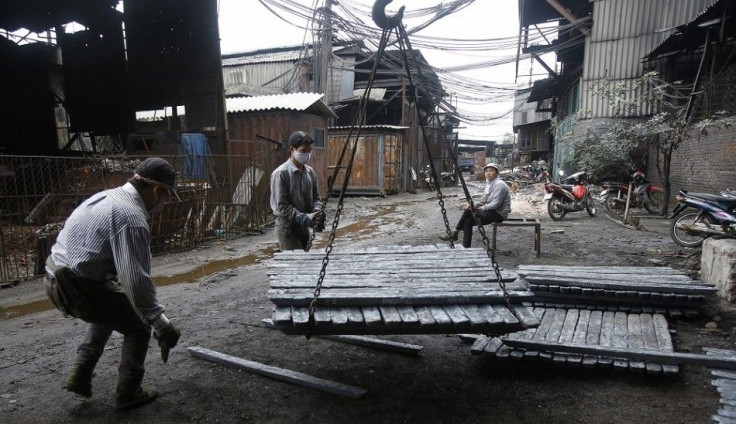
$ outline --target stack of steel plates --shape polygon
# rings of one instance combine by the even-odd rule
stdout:
[[[518,269],[519,276],[527,282],[534,295],[533,306],[550,307],[562,306],[626,312],[667,314],[674,318],[697,315],[699,308],[717,291],[713,286],[693,279],[679,271],[669,267],[582,266],[521,265]]]
[[[360,250],[336,250],[330,254],[325,276],[319,291],[313,318],[309,317],[308,306],[315,297],[315,289],[324,258],[324,252],[287,251],[276,254],[269,266],[270,289],[268,294],[275,307],[273,315],[274,325],[284,333],[324,335],[337,334],[446,334],[470,332],[489,334],[503,334],[522,330],[540,325],[538,319],[522,302],[531,298],[532,294],[522,282],[514,282],[515,275],[503,275],[509,303],[498,282],[490,260],[484,249],[451,249],[445,246],[390,246]]]

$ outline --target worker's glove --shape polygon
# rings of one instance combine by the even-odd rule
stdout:
[[[176,346],[180,336],[180,332],[171,322],[167,325],[154,333],[154,337],[158,342],[161,352],[161,357],[164,363],[166,363],[168,359],[170,349]]]
[[[318,212],[315,212],[308,214],[301,212],[297,212],[295,215],[294,221],[299,224],[303,225],[310,228],[314,227],[316,223],[314,218]]]
[[[318,211],[313,219],[314,219],[315,223],[314,230],[316,232],[320,232],[324,231],[325,227],[326,215],[323,211]]]

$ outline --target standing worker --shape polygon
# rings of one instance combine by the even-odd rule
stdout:
[[[113,330],[124,335],[115,402],[115,410],[126,410],[139,407],[153,401],[157,396],[156,389],[145,389],[140,386],[144,373],[144,363],[151,335],[151,326],[161,349],[161,357],[166,363],[169,350],[177,344],[181,332],[164,316],[164,307],[157,302],[156,290],[151,277],[150,230],[147,220],[161,209],[171,194],[177,198],[174,169],[162,158],[154,157],[143,160],[125,185],[95,194],[76,208],[66,221],[46,263],[45,285],[47,294],[54,305],[64,313],[89,322],[82,344],[78,348],[73,367],[65,383],[64,388],[84,397],[90,397],[93,371]]]
[[[301,130],[291,134],[287,142],[290,150],[290,158],[271,173],[271,188],[270,206],[276,218],[276,229],[281,250],[307,249],[310,236],[308,228],[314,228],[317,232],[324,230],[324,214],[320,213],[321,205],[318,189],[316,174],[313,168],[306,164],[310,157],[314,140]]]
[[[476,211],[483,226],[494,222],[501,222],[508,217],[511,210],[510,205],[510,195],[507,184],[499,178],[499,166],[494,163],[487,163],[484,168],[486,183],[482,196],[475,204]],[[462,246],[466,248],[471,247],[473,231],[473,226],[477,225],[470,209],[469,203],[463,202],[459,207],[464,211],[456,226],[451,236],[454,241],[458,240],[458,234],[461,229],[464,232]],[[446,235],[439,238],[445,240],[449,240]]]

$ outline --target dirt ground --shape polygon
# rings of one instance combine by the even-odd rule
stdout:
[[[167,423],[198,422],[244,423],[345,422],[374,423],[709,423],[719,401],[705,368],[685,365],[676,377],[657,377],[602,370],[563,369],[552,364],[493,360],[489,357],[471,355],[469,346],[454,335],[394,336],[385,338],[425,346],[419,356],[407,356],[316,338],[289,336],[261,326],[261,319],[270,317],[272,307],[267,297],[267,263],[276,248],[274,229],[266,228],[264,234],[216,242],[196,250],[154,257],[154,274],[167,314],[183,332],[180,344],[172,351],[168,364],[163,364],[154,341],[150,347],[144,384],[157,387],[161,395],[153,404],[125,413],[113,412],[114,391],[122,337],[114,335],[97,367],[91,399],[79,399],[60,388],[85,328],[81,321],[63,317],[44,300],[40,281],[28,281],[0,293],[0,423]],[[700,254],[677,246],[668,237],[669,220],[642,219],[640,231],[624,227],[601,215],[591,219],[584,211],[567,215],[560,223],[551,221],[542,202],[543,188],[538,184],[520,190],[512,195],[512,214],[540,217],[542,224],[542,258],[534,257],[532,229],[499,228],[497,258],[503,269],[512,270],[520,264],[630,265],[673,266],[696,274]],[[435,194],[421,191],[380,198],[347,198],[335,248],[435,244],[445,228]],[[185,349],[193,345],[369,390],[363,399],[353,400],[286,383],[194,358]],[[702,346],[734,348],[734,310],[715,299],[700,319],[670,322],[676,351],[699,352]],[[453,227],[459,215],[460,188],[444,188],[448,217]],[[482,183],[473,181],[470,192],[479,193]],[[704,328],[707,322],[717,322],[717,331]],[[472,245],[481,246],[477,233]]]

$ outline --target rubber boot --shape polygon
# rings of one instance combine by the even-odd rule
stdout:
[[[64,389],[84,397],[88,398],[92,396],[91,382],[93,375],[93,367],[87,366],[88,365],[75,364],[72,370],[68,375],[64,385]]]
[[[158,394],[157,390],[150,388],[145,389],[139,386],[134,391],[122,392],[118,391],[116,395],[115,408],[116,411],[122,411],[134,409],[145,405],[151,402],[157,398]]]

